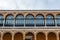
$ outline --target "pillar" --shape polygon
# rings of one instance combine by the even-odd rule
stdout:
[[[14,40],[14,32],[12,32],[12,40]]]
[[[48,34],[46,32],[45,36],[46,34],[46,40],[48,40]]]
[[[34,37],[35,35],[34,40],[36,40],[36,31],[34,34]]]
[[[3,32],[1,32],[1,40],[3,40]]]
[[[56,35],[57,33],[57,40],[59,40],[59,33],[57,31]]]
[[[25,40],[25,31],[23,34],[23,40]]]

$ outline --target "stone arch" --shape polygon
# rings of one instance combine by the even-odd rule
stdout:
[[[14,36],[14,40],[23,40],[23,34],[19,32],[17,32]]]
[[[44,19],[44,15],[42,14],[37,14],[36,17],[39,15],[42,15]]]
[[[24,18],[24,16],[25,15],[21,14],[18,13],[15,18],[15,20],[17,16],[22,15]]]
[[[46,17],[49,15],[51,15],[55,21],[55,16],[52,14],[48,13],[47,15],[46,13]]]
[[[57,13],[56,16],[59,15],[60,15],[60,13]]]
[[[12,40],[12,36],[11,33],[8,32],[3,35],[3,40]]]
[[[32,40],[34,40],[34,34],[31,32],[27,32],[29,33],[26,33],[25,37],[29,37],[30,35],[31,39]]]
[[[37,40],[46,40],[46,37],[44,33],[40,32],[38,34],[37,32],[36,39]]]
[[[46,16],[50,15],[54,17],[54,14],[50,13],[47,13]]]
[[[49,33],[48,34],[48,40],[57,40],[57,37],[55,33],[51,32]]]
[[[30,13],[28,14],[27,14],[25,18],[29,15],[32,15],[34,18],[34,15]]]
[[[5,17],[5,19],[10,15],[14,17],[14,15],[12,14],[7,14]]]
[[[2,15],[1,13],[0,15],[4,17],[3,13]]]

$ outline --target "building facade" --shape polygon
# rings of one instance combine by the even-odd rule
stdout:
[[[60,10],[1,10],[0,13],[0,40],[60,40]]]

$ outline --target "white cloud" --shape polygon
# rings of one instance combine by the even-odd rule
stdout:
[[[48,0],[48,4],[47,8],[50,9],[60,9],[60,0]]]
[[[34,4],[35,4],[34,1],[36,0],[16,0],[18,9],[32,9]]]
[[[44,9],[60,9],[60,0],[0,0],[0,11],[2,8],[2,10],[6,9],[6,10],[10,9],[8,10],[21,10],[24,9],[22,10],[28,9],[26,10],[31,9],[39,9],[37,10],[41,9],[39,10]]]
[[[16,6],[13,0],[0,0],[0,9],[16,9]]]

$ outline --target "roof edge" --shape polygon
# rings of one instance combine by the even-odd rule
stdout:
[[[1,11],[60,11],[60,10],[0,10]]]

